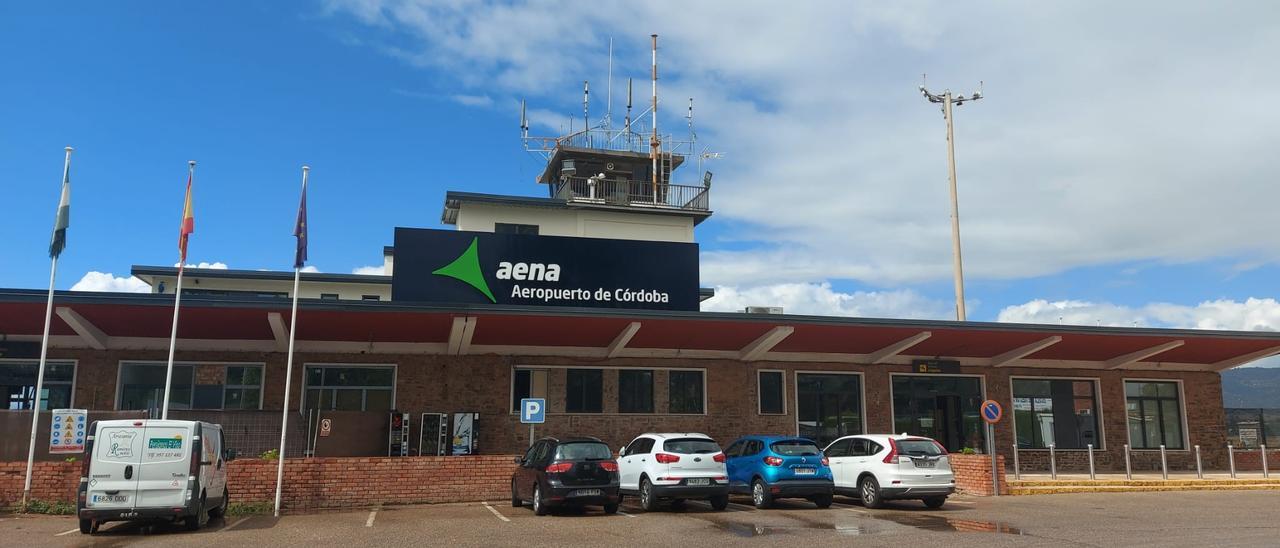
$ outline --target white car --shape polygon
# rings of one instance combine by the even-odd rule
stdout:
[[[867,508],[880,508],[886,500],[919,499],[929,508],[940,508],[955,490],[955,480],[945,448],[935,440],[918,436],[887,434],[883,435],[856,435],[839,438],[825,448],[823,453],[828,457],[834,479],[835,493],[860,499]]]
[[[727,507],[729,488],[724,454],[719,445],[707,435],[696,433],[647,433],[639,436],[619,451],[618,463],[621,493],[639,497],[641,505],[646,511],[656,510],[660,500],[670,500],[673,507],[679,508],[686,499],[707,499],[715,510],[723,510]]]

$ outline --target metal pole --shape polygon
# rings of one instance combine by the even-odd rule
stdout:
[[[176,346],[176,334],[179,318],[182,282],[185,268],[185,243],[183,248],[179,264],[175,295],[175,305],[172,323],[170,347],[168,356],[164,394],[162,404],[161,420],[166,420],[169,407],[169,400],[171,391],[172,375],[174,364],[174,357]],[[195,160],[189,162],[188,199],[194,177]],[[183,224],[185,233],[185,226],[186,212],[184,203],[184,211]]]
[[[1203,479],[1203,473],[1201,453],[1199,444],[1194,446],[1196,459],[1197,475],[1197,479]]]
[[[651,150],[652,176],[652,189],[655,203],[657,202],[659,178],[659,169],[658,157],[660,153],[660,142],[658,134],[657,108],[658,104],[657,87],[658,76],[657,67],[657,34],[652,34],[652,94],[651,117],[652,125],[650,146]]]
[[[1056,462],[1055,444],[1049,444],[1050,460],[1051,479],[1057,479]]]
[[[1229,467],[1231,479],[1236,479],[1236,470],[1234,456],[1234,448],[1232,444],[1228,444]]]
[[[988,422],[987,427],[987,438],[988,451],[991,462],[991,471],[993,493],[991,495],[998,498],[1000,489],[998,474],[998,470],[997,455],[995,450],[996,446],[994,438],[994,425]]]
[[[1267,456],[1267,452],[1266,445],[1262,444],[1260,447],[1261,451],[1261,456],[1263,473],[1264,479],[1269,479],[1269,472]]]
[[[32,424],[30,433],[28,457],[21,509],[25,512],[31,487],[38,422],[45,369],[52,312],[57,263],[57,255],[51,258],[51,270],[45,321],[42,342],[42,347],[32,408]],[[68,150],[68,162],[70,153]]]
[[[1014,462],[1014,472],[1016,480],[1021,480],[1020,473],[1019,453],[1017,444],[1015,442],[1012,446]]]
[[[534,442],[535,431],[535,427],[534,423],[529,423],[529,445],[531,448]]]
[[[952,94],[948,89],[944,94],[944,111],[946,122],[951,210],[954,279],[957,321],[965,321],[966,315],[964,297],[963,277],[958,207],[957,182],[954,148]]]
[[[1094,460],[1093,444],[1089,443],[1091,444],[1087,444],[1088,456],[1089,472],[1090,480],[1096,480]]]
[[[1131,463],[1130,447],[1127,443],[1123,446],[1125,461],[1125,468],[1126,480],[1132,480]]]
[[[292,367],[294,352],[300,281],[300,266],[296,265],[293,289],[293,299],[290,322],[288,351],[286,363],[286,380],[284,390],[284,398],[282,408],[282,427],[277,476],[277,482],[274,503],[274,516],[278,517],[280,512],[282,493],[282,487],[286,450],[287,428]],[[302,190],[304,197],[306,191],[309,167],[302,166]],[[317,422],[316,435],[318,436],[319,426]]]
[[[1160,447],[1161,462],[1162,474],[1162,478],[1167,481],[1168,475],[1166,453],[1166,449],[1165,445],[1161,444]]]

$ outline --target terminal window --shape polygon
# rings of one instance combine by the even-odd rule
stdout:
[[[1181,408],[1178,386],[1175,382],[1125,381],[1126,403],[1130,443],[1134,449],[1159,449],[1162,444],[1168,449],[1184,449]]]
[[[169,397],[169,408],[174,409],[220,409],[255,410],[260,409],[262,376],[262,365],[247,365],[203,364],[183,363],[174,364]],[[120,365],[119,410],[159,410],[163,399],[167,368],[165,363],[133,363],[125,362]]]
[[[760,371],[758,374],[759,414],[785,414],[784,403],[784,375],[782,371]]]
[[[672,414],[704,414],[704,380],[702,371],[672,370],[669,373],[669,405],[668,412]]]
[[[567,369],[566,374],[566,413],[601,413],[603,409],[603,371],[599,369]]]
[[[531,224],[497,223],[495,223],[495,233],[519,234],[524,235],[539,235],[539,226]]]
[[[305,405],[307,409],[355,411],[381,411],[393,409],[393,392],[395,384],[395,370],[393,366],[358,366],[326,365],[326,366],[306,366],[306,394]]]
[[[21,410],[32,409],[35,398],[35,389],[38,373],[38,362],[32,361],[0,362],[0,384],[4,389],[7,396],[7,410]],[[40,399],[40,409],[44,410],[71,407],[71,390],[74,376],[75,364],[71,362],[47,362],[42,392]]]
[[[527,398],[547,398],[547,369],[516,369],[513,373],[513,384],[511,410],[514,414],[519,412],[521,400]]]
[[[618,413],[654,413],[653,386],[653,370],[619,370],[618,375],[619,386],[618,391]]]
[[[1018,447],[1022,449],[1047,449],[1051,443],[1058,449],[1086,449],[1091,443],[1095,449],[1101,449],[1102,442],[1098,434],[1096,382],[1090,380],[1059,379],[1013,379],[1013,411]]]

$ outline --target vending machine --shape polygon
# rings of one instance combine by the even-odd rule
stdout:
[[[453,430],[450,448],[450,455],[468,455],[475,454],[477,446],[476,428],[479,414],[472,412],[459,412],[453,414]]]
[[[408,456],[409,452],[410,418],[410,414],[396,411],[392,411],[390,415],[389,433],[388,440],[388,456]]]
[[[422,413],[420,424],[420,434],[418,454],[424,456],[442,456],[447,454],[451,444],[449,415],[441,413]]]

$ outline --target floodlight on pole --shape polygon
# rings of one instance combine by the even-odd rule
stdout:
[[[981,81],[978,90],[969,97],[954,94],[948,89],[939,95],[930,92],[925,86],[922,78],[922,84],[919,89],[923,96],[932,103],[941,103],[946,124],[951,212],[953,263],[957,321],[966,321],[964,296],[963,273],[959,225],[956,167],[955,162],[953,123],[953,106],[958,106],[970,101],[976,101],[983,98]]]

